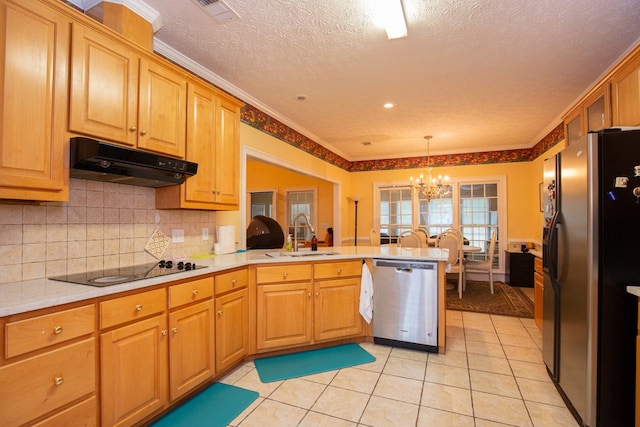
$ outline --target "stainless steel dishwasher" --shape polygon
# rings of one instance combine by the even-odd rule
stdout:
[[[373,327],[374,343],[434,352],[438,352],[438,303],[437,280],[437,263],[426,261],[403,261],[384,259],[374,259],[373,264]]]

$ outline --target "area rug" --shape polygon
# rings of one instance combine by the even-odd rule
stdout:
[[[289,354],[258,359],[254,361],[257,370],[261,381],[265,383],[330,371],[375,361],[375,357],[369,353],[356,343],[348,344]]]
[[[519,287],[512,287],[507,284],[500,282],[494,282],[494,295],[490,293],[489,283],[480,281],[467,281],[466,289],[461,300],[458,296],[457,283],[454,289],[447,291],[447,309],[452,310],[476,312],[517,317],[534,318],[534,306],[532,302]]]
[[[153,424],[154,427],[205,427],[225,427],[259,397],[259,393],[223,383],[215,383],[164,416]]]

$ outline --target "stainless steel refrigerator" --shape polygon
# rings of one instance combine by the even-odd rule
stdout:
[[[637,298],[625,292],[627,285],[640,283],[640,130],[624,131],[610,129],[591,134],[568,146],[556,156],[545,161],[544,199],[543,264],[545,275],[543,306],[543,359],[551,376],[576,418],[586,426],[634,426],[637,314]]]

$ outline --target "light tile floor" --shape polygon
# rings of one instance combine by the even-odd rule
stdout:
[[[478,427],[515,426],[556,427],[577,425],[548,376],[541,358],[541,333],[533,320],[447,310],[447,350],[445,354],[428,353],[365,343],[360,345],[376,357],[375,362],[354,367],[288,380],[265,384],[260,381],[253,363],[244,364],[225,377],[222,382],[257,391],[261,396],[230,424],[235,427],[340,426],[463,426]]]

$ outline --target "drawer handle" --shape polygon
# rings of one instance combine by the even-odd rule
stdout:
[[[237,280],[236,279],[232,279],[231,284],[232,282],[232,287],[235,287],[237,283]]]
[[[285,280],[288,276],[288,273],[286,272],[283,273],[283,277]]]
[[[178,332],[178,328],[177,327],[173,327],[172,330],[173,333],[177,333]]]
[[[54,334],[61,334],[63,331],[63,327],[61,326],[55,326],[53,329]]]
[[[341,274],[342,273],[342,269],[340,268],[338,268],[337,271],[338,274]]]
[[[64,378],[62,376],[58,376],[54,378],[54,384],[57,386],[59,386],[63,384],[64,382]]]
[[[161,331],[161,333],[163,336],[167,336],[168,332],[165,328],[164,330]]]
[[[196,289],[192,291],[192,293],[194,297],[198,295],[198,293],[199,293],[197,289]]]
[[[224,311],[220,310],[216,313],[220,316],[222,316],[223,312]]]
[[[141,311],[143,308],[144,307],[140,304],[137,304],[135,307],[136,311]]]

